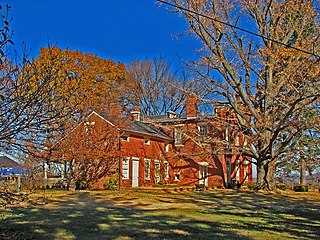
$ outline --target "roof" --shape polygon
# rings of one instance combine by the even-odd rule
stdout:
[[[138,134],[144,136],[160,139],[164,140],[171,141],[174,139],[165,133],[159,128],[150,123],[141,121],[129,121],[127,122],[122,123],[119,125],[125,124],[123,128],[119,129],[120,130],[131,133]],[[120,120],[121,119],[110,116],[109,116],[104,113],[98,113],[94,111],[93,113],[97,115],[113,125],[115,127]]]
[[[135,122],[130,122],[127,124],[127,128],[124,129],[124,131],[135,133],[148,136],[151,137],[158,138],[171,141],[172,139],[172,137],[171,137],[165,133],[160,129],[149,123],[138,121],[133,121]]]
[[[10,167],[19,166],[20,164],[10,158],[6,156],[0,156],[0,167]]]

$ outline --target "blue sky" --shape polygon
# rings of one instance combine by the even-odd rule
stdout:
[[[46,47],[48,43],[64,48],[68,47],[73,50],[79,50],[92,53],[104,58],[109,58],[113,60],[128,63],[134,59],[152,58],[161,54],[171,62],[174,71],[179,69],[181,60],[197,59],[196,50],[200,46],[198,41],[193,37],[186,35],[177,38],[178,35],[186,31],[187,25],[184,19],[175,14],[168,12],[165,6],[160,6],[153,0],[5,0],[1,3],[11,5],[10,15],[13,19],[10,26],[14,31],[14,40],[16,48],[21,49],[22,40],[26,42],[27,46],[31,51],[30,57],[36,57],[41,47]]]

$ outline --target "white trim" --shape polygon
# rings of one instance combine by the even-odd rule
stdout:
[[[144,179],[146,180],[150,180],[151,178],[151,160],[147,158],[145,158],[144,161]],[[146,175],[146,162],[148,162],[148,164],[147,177]]]
[[[122,160],[122,170],[121,168],[122,172],[121,170],[122,179],[130,179],[130,175],[129,171],[130,167],[130,157],[123,157]],[[124,169],[123,167],[124,165],[124,161],[128,162],[127,163],[127,170],[126,168],[127,173],[125,177],[123,173]]]
[[[91,116],[93,114],[95,114],[103,120],[108,123],[114,127],[115,125],[109,121],[107,120],[99,114],[97,112],[93,111],[85,118],[87,118]]]

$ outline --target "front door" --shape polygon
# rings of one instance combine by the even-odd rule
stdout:
[[[132,158],[132,187],[138,187],[139,185],[139,158]]]
[[[208,185],[208,166],[204,165],[199,165],[199,184],[204,186],[207,187]]]

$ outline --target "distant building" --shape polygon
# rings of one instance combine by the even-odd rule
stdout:
[[[21,165],[7,156],[0,156],[0,175],[21,175],[22,173],[22,169]]]

